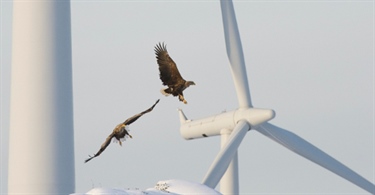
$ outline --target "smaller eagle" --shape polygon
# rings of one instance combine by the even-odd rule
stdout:
[[[161,93],[166,96],[170,95],[171,94],[174,96],[178,96],[179,100],[186,104],[188,104],[183,95],[183,91],[191,85],[195,85],[196,84],[192,81],[187,81],[183,79],[175,63],[169,55],[167,49],[166,50],[166,45],[160,43],[155,46],[155,52],[160,73],[160,78],[164,85],[169,87],[161,90]]]
[[[86,163],[92,159],[100,155],[107,147],[110,143],[113,137],[114,138],[116,139],[113,141],[118,141],[120,145],[121,146],[122,146],[122,142],[125,137],[128,136],[131,138],[133,137],[129,134],[128,124],[129,125],[134,122],[139,118],[146,113],[151,112],[156,105],[159,101],[161,99],[158,99],[155,104],[148,109],[144,111],[129,118],[122,123],[118,124],[114,129],[112,133],[107,137],[105,141],[101,146],[98,152],[92,156],[89,155],[90,158],[86,159],[85,162]]]

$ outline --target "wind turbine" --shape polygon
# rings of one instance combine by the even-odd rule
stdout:
[[[68,194],[74,191],[75,185],[73,109],[72,68],[71,45],[70,0],[61,0],[39,1],[27,0],[25,1],[13,1],[13,27],[12,50],[11,92],[10,115],[9,162],[8,194]]]
[[[325,168],[365,190],[375,195],[375,185],[370,182],[335,159],[297,135],[289,131],[267,122],[276,116],[274,110],[254,108],[251,101],[250,93],[241,42],[235,15],[233,4],[231,0],[221,0],[221,7],[227,53],[230,63],[231,70],[239,104],[239,108],[235,110],[196,120],[188,120],[181,109],[179,111],[181,125],[180,130],[182,136],[188,140],[193,139],[221,135],[221,142],[222,147],[202,182],[209,187],[215,188],[221,178],[220,189],[221,193],[226,194],[239,194],[238,177],[238,165],[237,150],[247,131],[253,129],[273,140],[292,151]]]

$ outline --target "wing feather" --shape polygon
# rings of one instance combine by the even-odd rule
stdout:
[[[155,46],[155,52],[157,60],[158,66],[159,64],[160,79],[162,80],[163,84],[164,85],[169,86],[173,86],[180,83],[184,83],[185,81],[182,77],[178,69],[176,64],[171,57],[170,57],[168,52],[164,43],[160,43]]]
[[[90,156],[90,158],[86,159],[85,162],[86,163],[92,159],[100,155],[108,146],[110,144],[111,140],[114,136],[115,135],[115,131],[113,131],[106,139],[105,141],[101,146],[99,150],[94,156]]]
[[[151,107],[144,111],[129,118],[123,122],[123,124],[128,125],[129,125],[134,122],[143,115],[149,112],[151,112],[156,105],[160,100],[159,98]]]

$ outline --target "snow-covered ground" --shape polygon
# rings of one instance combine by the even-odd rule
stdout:
[[[222,194],[217,191],[202,184],[183,180],[178,180],[174,179],[172,180],[168,180],[160,181],[152,188],[144,190],[136,190],[122,189],[100,188],[95,188],[85,193],[75,193],[70,195],[110,195],[108,194],[115,195],[145,195],[143,194],[152,195],[162,195],[166,194],[173,195],[193,194],[206,195],[218,195]]]

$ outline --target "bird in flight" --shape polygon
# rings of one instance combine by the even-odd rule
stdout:
[[[188,104],[183,95],[183,91],[191,85],[195,85],[196,84],[192,81],[187,81],[183,79],[176,65],[176,64],[169,55],[167,49],[166,50],[166,45],[160,43],[155,46],[155,52],[157,60],[157,62],[159,66],[160,78],[163,84],[163,85],[168,86],[168,88],[162,89],[161,92],[163,95],[167,96],[171,94],[174,96],[178,96],[179,100],[183,102],[184,104]]]
[[[129,118],[122,123],[118,124],[114,129],[112,133],[107,137],[105,141],[101,146],[98,152],[92,156],[89,155],[89,158],[85,160],[85,163],[98,156],[105,150],[110,143],[113,137],[114,138],[116,139],[113,141],[118,141],[120,145],[121,146],[122,146],[122,142],[125,137],[128,136],[131,138],[132,138],[128,131],[129,131],[128,126],[134,122],[143,115],[149,112],[151,112],[156,105],[159,101],[161,99],[158,99],[150,108],[144,111]]]

